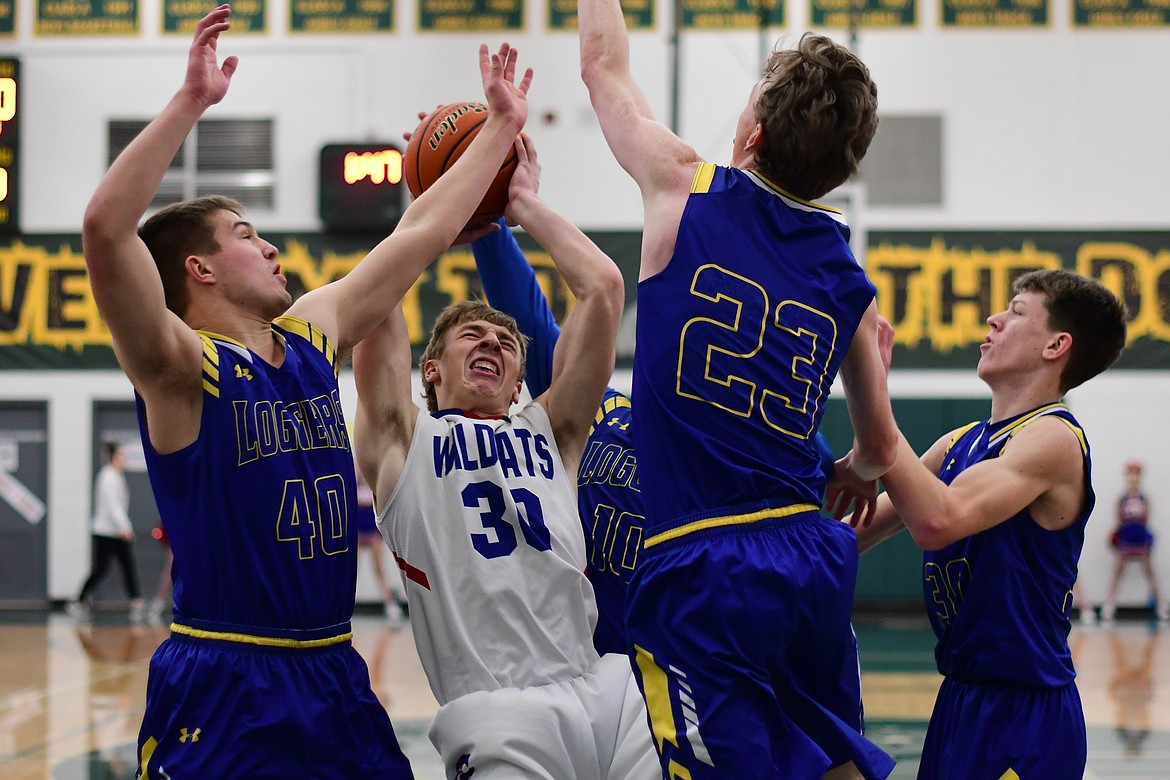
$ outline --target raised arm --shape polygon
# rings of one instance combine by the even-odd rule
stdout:
[[[629,58],[629,39],[619,0],[579,0],[578,10],[581,74],[608,145],[619,163],[635,180],[645,194],[664,184],[660,181],[662,174],[672,170],[681,162],[698,161],[695,151],[654,118],[644,94],[633,79]]]
[[[548,389],[552,377],[554,349],[560,334],[560,330],[532,268],[504,219],[500,219],[499,230],[477,239],[471,244],[479,276],[490,305],[515,317],[522,332],[528,339],[525,381],[532,396],[536,398]]]
[[[393,491],[400,476],[411,441],[416,420],[420,410],[411,397],[412,354],[404,315],[400,304],[357,345],[353,354],[353,367],[358,399],[354,441],[355,455],[359,472],[375,493],[376,508],[379,512]]]
[[[152,396],[198,398],[201,352],[199,337],[166,307],[162,282],[152,257],[137,232],[138,223],[147,209],[173,157],[204,111],[224,98],[238,62],[233,55],[218,65],[216,48],[220,34],[229,28],[230,8],[222,4],[198,22],[190,50],[184,83],[160,114],[125,148],[106,173],[87,206],[83,221],[82,238],[89,279],[97,306],[109,328],[118,360],[137,390],[145,396],[149,410]]]
[[[575,473],[587,435],[614,366],[617,333],[624,304],[624,284],[620,273],[613,261],[576,227],[542,201],[536,193],[535,182],[539,179],[534,147],[525,135],[516,143],[520,160],[509,190],[508,220],[522,226],[550,255],[578,302],[556,345],[553,373],[549,389],[536,400],[547,409],[565,467]]]
[[[581,73],[604,136],[617,161],[639,186],[645,209],[641,278],[647,278],[665,268],[673,251],[675,238],[699,157],[695,150],[676,136],[669,128],[654,119],[645,96],[632,77],[629,59],[629,41],[619,0],[579,0],[578,9]]]
[[[429,264],[452,244],[468,222],[497,173],[504,158],[527,119],[526,95],[533,75],[530,68],[516,85],[517,51],[505,42],[497,53],[490,56],[485,44],[480,47],[480,68],[489,109],[488,119],[460,159],[407,209],[393,233],[378,244],[350,273],[340,280],[305,295],[294,304],[290,312],[311,321],[336,340],[343,354],[384,318],[388,307],[400,300]]]

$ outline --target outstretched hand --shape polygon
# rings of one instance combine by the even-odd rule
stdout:
[[[879,491],[877,480],[861,480],[853,467],[853,452],[851,451],[836,462],[832,478],[828,482],[823,510],[825,513],[839,520],[851,511],[850,525],[855,528],[868,526],[875,516]]]
[[[526,96],[533,77],[533,68],[527,68],[519,84],[515,82],[518,51],[505,42],[501,46],[498,53],[489,55],[489,50],[486,44],[480,45],[480,66],[484,89],[490,113],[501,119],[511,121],[518,133],[526,122],[528,109]]]
[[[205,106],[211,106],[221,101],[226,94],[232,77],[238,65],[238,56],[229,56],[219,66],[217,54],[217,45],[220,34],[230,28],[229,18],[231,11],[229,4],[223,4],[209,13],[198,22],[189,55],[184,87],[193,97]]]

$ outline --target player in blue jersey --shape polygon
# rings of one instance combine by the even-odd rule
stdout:
[[[1123,305],[1100,283],[1065,270],[1043,270],[1019,277],[1007,310],[989,317],[990,333],[981,347],[978,374],[992,391],[991,417],[944,435],[919,460],[903,437],[895,465],[882,479],[887,492],[879,499],[875,520],[858,528],[859,543],[864,550],[906,527],[925,552],[923,573],[926,608],[938,639],[935,654],[939,671],[944,677],[926,736],[919,776],[923,780],[954,780],[958,778],[1081,778],[1085,769],[1087,748],[1084,718],[1069,647],[1070,613],[1085,525],[1094,505],[1090,451],[1084,431],[1062,400],[1065,393],[1108,368],[1120,354],[1126,341],[1126,317]]]
[[[163,110],[112,164],[89,203],[82,226],[85,256],[95,300],[111,332],[116,356],[135,388],[149,475],[174,554],[174,625],[151,662],[136,777],[256,778],[260,777],[407,778],[412,775],[384,709],[371,691],[367,667],[349,642],[356,581],[355,471],[336,376],[344,354],[386,315],[384,301],[406,292],[401,267],[422,269],[455,239],[473,212],[526,119],[529,72],[515,85],[515,52],[505,44],[494,56],[481,46],[480,65],[491,116],[451,174],[411,205],[396,228],[346,277],[292,301],[274,246],[259,237],[234,200],[211,195],[165,208],[137,227],[171,161],[204,111],[224,98],[238,62],[234,55],[219,61],[217,47],[231,11],[223,4],[197,23],[183,85]]]
[[[630,396],[608,387],[595,417],[577,475],[578,507],[584,530],[589,563],[588,576],[596,595],[598,616],[593,642],[598,653],[627,653],[624,613],[625,596],[643,543],[645,522],[631,428],[633,417]],[[475,240],[471,245],[485,294],[492,306],[515,317],[521,332],[528,338],[525,381],[533,398],[543,393],[551,381],[553,349],[561,332],[531,265],[504,220],[499,220],[500,230]],[[823,436],[817,435],[822,470],[831,475],[835,460]]]
[[[837,464],[834,479],[876,493],[876,481],[893,461],[897,436],[878,347],[874,289],[850,251],[842,215],[812,202],[853,176],[877,128],[876,90],[861,60],[827,38],[806,34],[795,50],[774,52],[738,121],[729,168],[708,163],[654,118],[630,71],[627,33],[619,0],[580,0],[579,20],[582,75],[610,149],[641,190],[645,210],[632,393],[637,405],[636,446],[646,520],[646,540],[627,600],[627,627],[665,778],[886,777],[894,761],[863,737],[856,643],[850,624],[857,559],[854,534],[819,512],[825,482],[814,441],[831,386],[839,370],[855,435],[855,448]]]

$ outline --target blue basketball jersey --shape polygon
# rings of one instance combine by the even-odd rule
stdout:
[[[642,548],[645,522],[631,428],[632,409],[629,398],[610,387],[606,393],[596,415],[577,473],[578,509],[584,527],[589,557],[588,578],[593,585],[598,607],[598,621],[594,635],[594,644],[599,654],[612,652],[625,654],[628,650],[624,622],[625,596]]]
[[[701,529],[820,508],[825,482],[815,438],[833,381],[862,316],[874,297],[874,288],[850,251],[848,228],[839,212],[789,196],[756,172],[699,164],[679,228],[674,253],[666,269],[638,284],[637,350],[634,357],[633,396],[639,406],[635,443],[641,461],[647,524],[647,547]]]
[[[204,347],[203,367],[204,405],[198,441],[176,452],[162,455],[152,449],[141,404],[139,416],[148,469],[157,504],[175,555],[173,571],[176,625],[183,629],[236,632],[297,640],[348,623],[353,613],[356,579],[356,477],[336,381],[337,357],[320,330],[300,319],[281,317],[272,328],[284,340],[285,358],[280,368],[266,363],[239,343],[215,334],[200,332]]]
[[[1086,523],[1096,500],[1091,484],[1090,450],[1082,429],[1065,404],[1050,404],[996,423],[980,422],[959,430],[947,448],[938,477],[948,485],[966,468],[1000,455],[1015,433],[1042,416],[1057,416],[1078,435],[1084,459],[1085,503],[1078,518],[1067,528],[1050,532],[1036,523],[1026,509],[987,531],[958,541],[939,550],[924,552],[924,588],[926,609],[938,639],[935,654],[940,674],[961,682],[1011,684],[1054,687],[1072,683],[1075,673],[1067,640],[1070,629],[1069,613]]]
[[[412,777],[386,712],[369,687],[369,669],[349,642],[356,581],[356,478],[336,380],[338,363],[332,347],[319,330],[305,321],[283,316],[272,325],[285,350],[280,368],[268,364],[236,341],[203,331],[203,410],[198,440],[177,452],[162,455],[152,449],[143,406],[139,402],[139,420],[153,492],[174,553],[173,570],[175,609],[172,633],[152,657],[145,712],[138,739],[140,777],[332,777]]]

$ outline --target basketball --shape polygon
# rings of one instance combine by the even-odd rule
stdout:
[[[478,133],[488,116],[488,106],[477,102],[459,102],[442,106],[423,119],[411,136],[403,160],[404,175],[412,196],[417,198],[457,161]],[[511,148],[486,194],[468,223],[466,228],[476,228],[502,217],[508,202],[508,191],[510,180],[518,162],[515,150]]]

